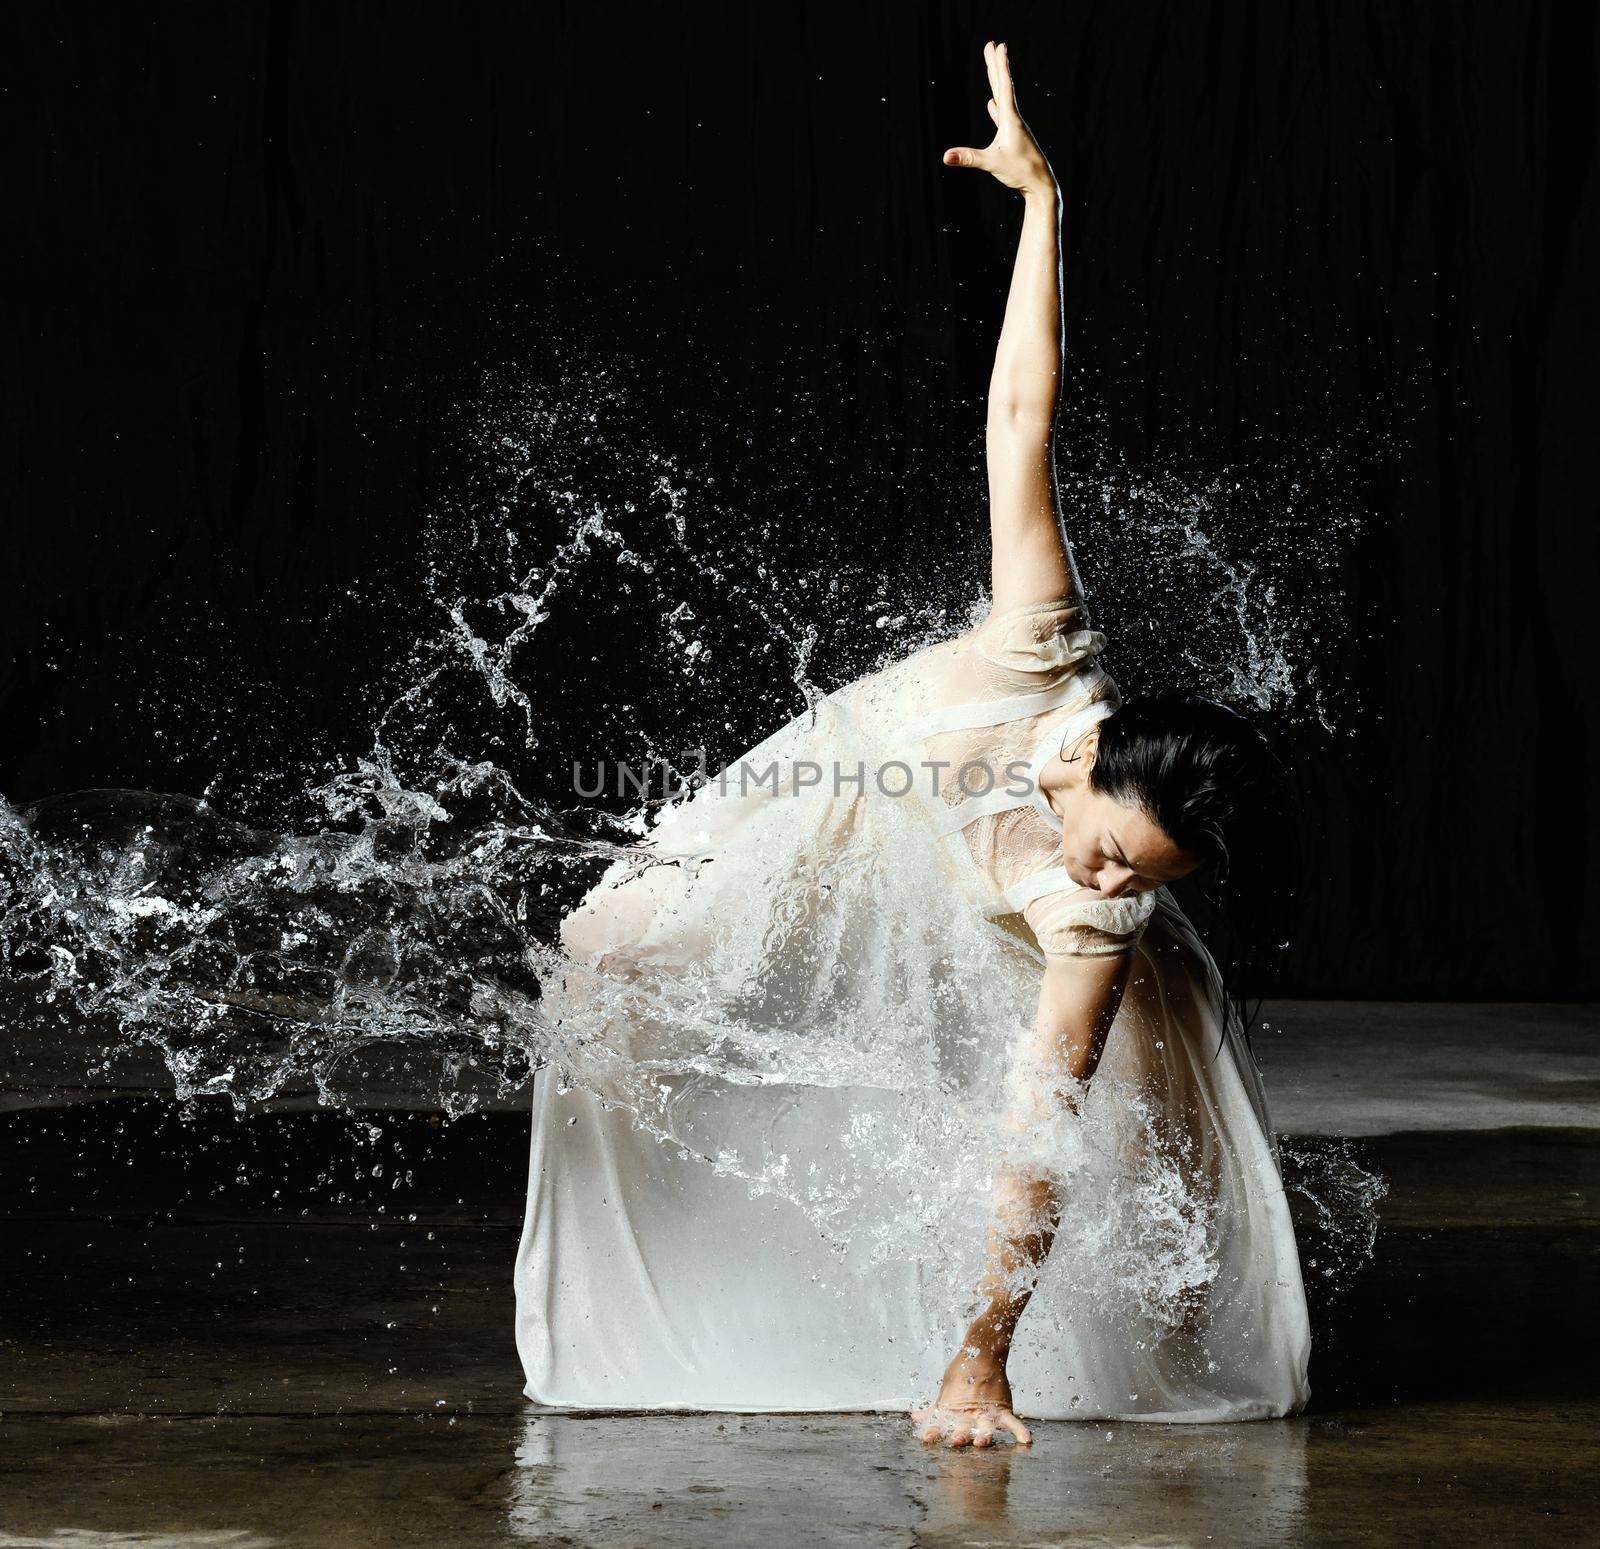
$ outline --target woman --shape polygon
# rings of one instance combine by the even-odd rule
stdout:
[[[1210,1421],[1284,1415],[1305,1402],[1308,1334],[1298,1259],[1259,1088],[1215,967],[1165,885],[1222,865],[1267,776],[1261,739],[1234,713],[1193,695],[1124,706],[1099,657],[1058,508],[1052,441],[1062,370],[1060,199],[1049,165],[1017,112],[1004,45],[985,47],[996,135],[987,148],[946,151],[946,165],[987,171],[1024,199],[1023,224],[987,408],[993,606],[980,625],[831,694],[668,814],[644,844],[618,860],[563,924],[563,951],[543,962],[550,1030],[571,1086],[546,1072],[538,1084],[527,1221],[517,1267],[519,1344],[535,1401],[570,1407],[811,1410],[903,1408],[937,1381],[937,1399],[915,1415],[923,1440],[960,1446],[1032,1439],[1019,1414]]]

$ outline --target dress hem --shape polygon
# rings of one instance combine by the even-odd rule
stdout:
[[[524,1395],[540,1413],[575,1417],[717,1414],[781,1415],[876,1414],[908,1415],[913,1408],[931,1400],[884,1401],[857,1405],[794,1405],[768,1406],[745,1403],[711,1402],[672,1404],[564,1404],[543,1402],[525,1388]],[[1227,1409],[1108,1413],[1033,1413],[1020,1416],[1026,1421],[1101,1424],[1213,1425],[1291,1419],[1303,1412],[1306,1399],[1284,1408],[1265,1401],[1245,1402]]]

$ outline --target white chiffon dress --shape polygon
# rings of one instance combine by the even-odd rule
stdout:
[[[1128,987],[1085,1101],[1056,1126],[1063,1216],[1008,1366],[1019,1412],[1028,1416],[1216,1422],[1287,1415],[1306,1402],[1309,1332],[1298,1255],[1258,1076],[1238,1028],[1227,1026],[1213,961],[1167,890],[1109,900],[1075,885],[1059,863],[1060,827],[1036,783],[1045,764],[1119,704],[1080,596],[1006,611],[829,695],[669,812],[636,853],[618,859],[563,924],[563,950],[540,962],[554,1063],[537,1077],[526,1221],[515,1269],[518,1342],[531,1400],[554,1408],[770,1411],[904,1410],[931,1397],[973,1311],[1002,1151],[1000,1136],[1047,958],[1132,954]]]

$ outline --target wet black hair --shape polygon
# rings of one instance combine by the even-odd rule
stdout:
[[[1204,903],[1202,929],[1222,978],[1227,1013],[1248,1036],[1254,1017],[1248,998],[1260,995],[1281,965],[1287,930],[1286,915],[1299,858],[1290,779],[1263,725],[1231,708],[1193,691],[1174,690],[1132,700],[1102,721],[1089,785],[1124,805],[1138,808],[1181,849],[1200,861],[1194,879]]]
[[[1192,691],[1174,690],[1139,699],[1119,708],[1101,724],[1095,760],[1089,773],[1090,787],[1124,805],[1140,809],[1181,849],[1196,857],[1215,881],[1227,880],[1237,837],[1277,783],[1276,761],[1263,733],[1239,712]]]

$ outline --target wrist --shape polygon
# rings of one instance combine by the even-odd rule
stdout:
[[[949,1370],[963,1374],[965,1379],[977,1383],[1005,1379],[1009,1357],[1009,1345],[1002,1347],[975,1347],[971,1343],[965,1344]]]
[[[982,1314],[969,1326],[963,1341],[963,1349],[975,1364],[982,1364],[1004,1370],[1018,1319],[1012,1309],[996,1307]]]
[[[1048,162],[1041,157],[1037,165],[1030,168],[1019,189],[1027,203],[1050,209],[1058,209],[1060,204],[1060,187]]]
[[[1011,1402],[1010,1388],[1004,1361],[974,1354],[969,1348],[959,1350],[946,1369],[940,1384],[939,1402],[947,1406],[999,1403],[1009,1406]]]

